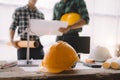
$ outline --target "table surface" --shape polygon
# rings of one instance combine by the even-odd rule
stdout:
[[[120,80],[120,70],[105,69],[101,68],[93,68],[85,66],[81,63],[77,63],[76,67],[75,68],[71,70],[67,70],[58,74],[46,73],[40,72],[39,70],[40,66],[36,67],[19,67],[17,66],[4,69],[0,69],[0,80],[103,80],[101,79],[106,80]],[[35,60],[32,62],[39,63],[40,65],[41,60]],[[3,64],[6,62],[4,61],[0,61],[1,64]],[[21,61],[20,60],[20,64],[22,62],[22,63],[26,61]]]

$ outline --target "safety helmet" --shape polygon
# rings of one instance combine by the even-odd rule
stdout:
[[[78,13],[70,12],[72,13],[68,13],[64,14],[61,18],[61,22],[62,21],[68,22],[68,25],[72,25],[76,23],[76,22],[80,20],[81,17],[80,16]]]
[[[67,70],[71,68],[75,62],[79,61],[79,58],[75,50],[67,43],[62,41],[57,41],[59,42],[55,42],[55,44],[53,44],[45,55],[43,61],[42,59],[42,63],[41,66],[40,71],[44,72],[57,73],[61,72],[65,70]]]
[[[108,49],[108,48],[101,46],[97,46],[92,52],[90,55],[90,58],[95,60],[96,61],[105,61],[110,58],[111,58],[111,55]]]

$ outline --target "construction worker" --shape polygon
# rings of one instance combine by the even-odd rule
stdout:
[[[67,28],[63,28],[62,25],[59,29],[59,31],[63,33],[63,35],[61,36],[57,36],[56,42],[57,41],[62,40],[67,42],[76,50],[77,54],[79,52],[78,48],[79,50],[78,46],[79,48],[79,35],[78,33],[82,31],[82,27],[87,24],[89,23],[89,16],[87,8],[84,0],[60,0],[60,2],[56,3],[54,7],[53,18],[53,20],[61,20],[62,16],[63,16],[67,14],[71,15],[71,17],[73,13],[75,13],[79,14],[80,18],[78,21],[71,25],[67,25],[69,26]]]
[[[26,59],[26,48],[19,48],[16,44],[14,38],[16,28],[18,27],[18,33],[20,36],[20,40],[27,40],[27,33],[28,32],[24,33],[27,28],[29,25],[29,19],[44,19],[44,17],[43,13],[38,10],[35,5],[37,1],[38,0],[28,0],[28,4],[22,7],[16,9],[13,15],[13,21],[10,27],[10,41],[14,47],[18,48],[17,51],[18,60],[25,59]],[[43,59],[44,55],[43,47],[40,41],[38,36],[34,35],[30,35],[29,37],[30,41],[38,41],[40,45],[36,48],[30,48],[30,58],[35,59]]]

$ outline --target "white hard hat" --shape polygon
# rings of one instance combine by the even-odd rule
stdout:
[[[90,58],[95,60],[96,61],[104,61],[108,59],[108,58],[112,58],[111,57],[109,50],[105,47],[99,46],[97,46],[92,52],[90,55]]]

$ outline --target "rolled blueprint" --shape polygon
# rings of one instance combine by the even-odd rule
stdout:
[[[111,63],[112,70],[113,69],[117,69],[115,70],[120,69],[120,58],[117,58],[116,60]]]
[[[15,41],[16,45],[21,48],[27,48],[27,41]],[[40,45],[38,41],[29,41],[29,47],[31,48],[35,48],[39,46]],[[10,43],[8,43],[6,44],[11,46],[13,44]]]
[[[113,58],[109,58],[111,59],[107,59],[102,65],[102,67],[107,69],[111,68],[111,63],[117,59]]]

